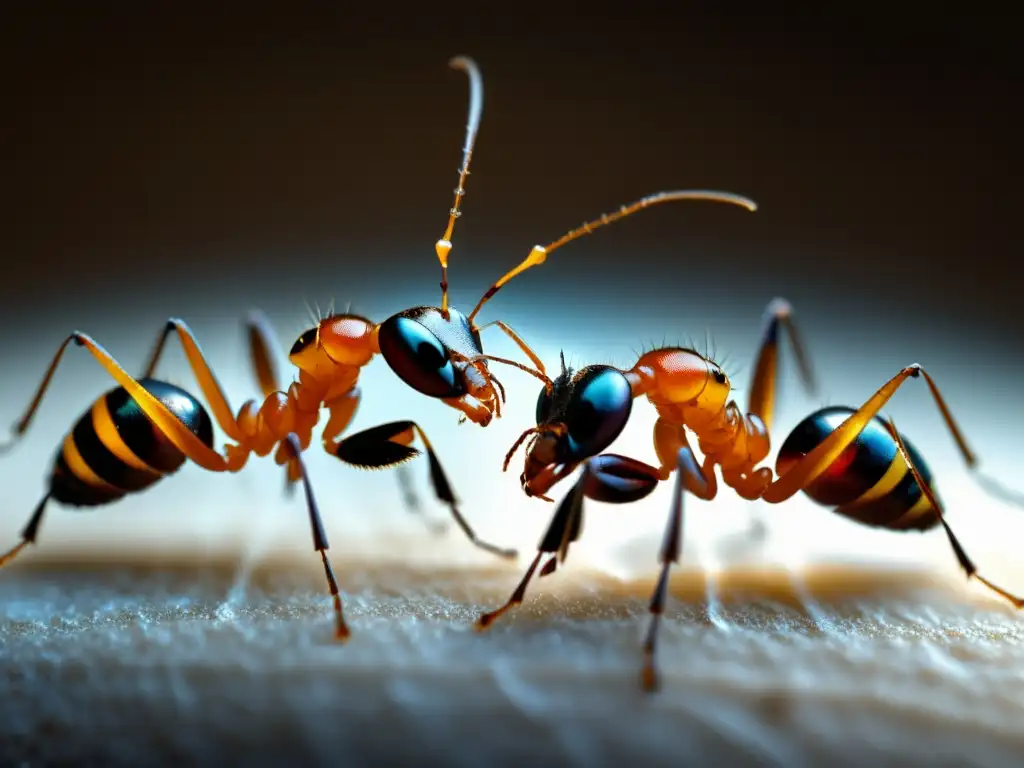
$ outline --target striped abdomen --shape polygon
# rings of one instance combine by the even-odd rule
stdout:
[[[927,530],[938,524],[939,520],[936,512],[916,482],[888,429],[887,423],[877,416],[867,426],[854,442],[821,474],[803,491],[818,503],[835,508],[836,512],[865,525],[896,530]],[[776,464],[776,473],[782,475],[798,460],[819,444],[855,411],[847,407],[830,407],[815,412],[798,425],[781,445]],[[901,432],[901,437],[916,468],[934,494],[933,477],[921,455]]]
[[[112,502],[130,493],[141,491],[182,466],[186,457],[157,429],[123,388],[118,387],[101,396],[79,420],[65,439],[61,450],[56,457],[50,482],[51,496],[55,501],[75,506],[96,506]],[[213,431],[211,419],[202,404],[185,391],[168,383],[152,379],[141,379],[139,383],[169,409],[207,445],[213,447]]]

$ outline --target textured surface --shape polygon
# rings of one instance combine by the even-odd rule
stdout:
[[[12,569],[0,581],[0,723],[3,765],[81,759],[102,765],[215,764],[269,765],[300,757],[308,764],[369,765],[396,758],[470,767],[489,754],[499,764],[565,765],[706,765],[712,757],[759,765],[1020,765],[1024,749],[1019,727],[1024,711],[1024,624],[1013,611],[960,584],[917,573],[859,569],[813,570],[798,579],[780,571],[722,572],[711,581],[690,569],[677,575],[663,643],[664,690],[648,699],[637,691],[638,644],[651,581],[623,581],[578,567],[543,582],[519,612],[483,636],[468,628],[480,610],[504,600],[519,574],[506,567],[453,569],[346,565],[344,576],[353,639],[343,648],[331,642],[329,610],[314,562],[266,562],[251,571],[224,564],[203,569],[171,562],[141,566],[36,559]]]

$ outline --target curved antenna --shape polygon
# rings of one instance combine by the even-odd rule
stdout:
[[[513,367],[517,368],[533,376],[543,382],[547,391],[550,393],[553,389],[553,383],[549,377],[543,372],[525,365],[516,361],[496,356],[484,354],[474,356],[471,360],[482,360],[498,362]]]
[[[753,200],[733,193],[709,190],[684,190],[659,192],[623,206],[616,212],[603,214],[598,218],[584,223],[546,246],[536,245],[523,262],[507,273],[490,287],[467,318],[471,325],[475,317],[483,305],[498,292],[502,286],[526,270],[544,263],[548,255],[565,244],[645,208],[661,203],[674,201],[697,200],[726,203],[744,208],[751,212],[756,211],[757,205]]]
[[[474,60],[464,55],[450,59],[449,64],[451,68],[463,71],[467,74],[470,84],[470,101],[466,134],[458,185],[454,192],[454,201],[449,213],[449,218],[445,232],[435,245],[435,250],[442,269],[441,287],[442,292],[441,313],[448,320],[448,288],[447,277],[448,255],[452,247],[451,238],[456,220],[461,214],[459,209],[461,200],[465,193],[464,185],[469,173],[469,166],[480,121],[483,105],[483,88],[481,72]]]

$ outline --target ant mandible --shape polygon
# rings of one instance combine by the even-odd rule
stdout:
[[[529,437],[521,482],[525,494],[551,500],[544,494],[583,465],[576,483],[559,504],[522,580],[504,605],[479,617],[475,627],[482,631],[524,598],[527,587],[540,567],[539,578],[554,573],[582,533],[584,497],[607,503],[630,503],[644,498],[676,471],[672,502],[659,554],[660,571],[649,607],[651,618],[643,646],[642,686],[649,691],[658,686],[655,658],[658,625],[666,603],[670,566],[681,559],[684,491],[709,502],[718,494],[716,467],[720,468],[723,482],[745,500],[781,503],[801,491],[817,502],[860,524],[896,531],[927,531],[941,525],[963,571],[1018,608],[1024,607],[1024,601],[982,577],[949,526],[933,488],[933,477],[919,452],[878,413],[906,380],[922,376],[968,467],[977,471],[977,462],[932,377],[918,363],[902,369],[859,408],[831,407],[817,410],[797,425],[779,448],[775,470],[756,466],[770,454],[769,432],[774,412],[779,331],[787,330],[806,389],[813,393],[816,383],[787,302],[778,299],[769,304],[746,412],[730,396],[730,380],[718,364],[691,348],[657,348],[641,355],[631,370],[621,370],[608,365],[590,365],[576,371],[566,368],[541,391],[537,402],[535,426],[526,430],[507,453],[504,469],[520,445]],[[658,414],[653,436],[658,468],[619,454],[603,453],[627,426],[634,398],[646,396]],[[690,446],[686,428],[692,432],[705,459],[699,463]]]
[[[548,381],[541,361],[511,327],[499,320],[478,327],[473,320],[483,305],[514,277],[541,263],[556,249],[603,226],[652,205],[669,201],[702,200],[727,203],[755,210],[754,202],[731,193],[696,190],[658,193],[575,229],[546,246],[535,246],[525,260],[492,285],[467,317],[448,305],[447,263],[483,105],[482,77],[474,60],[457,56],[449,65],[466,73],[470,83],[469,117],[458,184],[445,232],[434,248],[442,268],[441,307],[416,307],[401,311],[379,324],[354,314],[331,314],[302,334],[291,348],[288,360],[299,369],[298,379],[284,391],[279,388],[270,350],[272,334],[263,315],[255,312],[248,323],[250,350],[264,397],[262,404],[250,399],[234,414],[191,329],[178,317],[166,321],[142,377],[135,379],[91,336],[75,331],[61,343],[28,409],[15,426],[9,448],[25,433],[70,342],[85,348],[119,386],[102,395],[65,438],[50,475],[48,489],[21,533],[21,542],[0,558],[2,567],[36,539],[45,508],[50,500],[84,508],[103,505],[142,490],[180,467],[187,458],[209,472],[241,471],[252,454],[263,457],[273,453],[277,464],[286,467],[289,482],[303,480],[316,551],[320,554],[333,600],[337,639],[350,637],[338,586],[327,555],[327,538],[301,456],[310,445],[323,407],[330,415],[321,435],[324,451],[354,466],[382,468],[399,465],[420,453],[410,445],[418,436],[427,453],[434,490],[472,544],[500,556],[513,559],[518,553],[480,540],[462,515],[446,475],[424,431],[413,420],[390,422],[340,440],[360,401],[359,371],[379,354],[408,387],[459,410],[464,417],[484,427],[499,414],[504,388],[487,367],[488,360],[510,365]],[[170,334],[176,333],[214,419],[230,441],[219,454],[214,448],[211,414],[190,393],[152,377]],[[536,367],[482,353],[481,331],[493,325],[503,330]]]

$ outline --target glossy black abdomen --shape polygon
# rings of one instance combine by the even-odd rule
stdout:
[[[848,448],[803,491],[819,504],[834,508],[837,513],[868,526],[900,530],[928,530],[939,522],[937,514],[922,492],[890,433],[886,422],[876,416]],[[798,460],[816,447],[854,412],[852,408],[837,406],[822,409],[810,415],[794,428],[781,446],[776,463],[776,473],[782,475]],[[934,493],[932,474],[923,458],[908,439],[900,435],[916,468]]]
[[[117,387],[104,394],[79,418],[55,459],[50,482],[52,499],[73,506],[96,506],[112,502],[127,494],[141,491],[180,468],[186,458],[153,424],[123,388]],[[174,385],[153,379],[143,379],[139,382],[180,419],[204,444],[213,447],[212,421],[202,404],[184,390]]]

